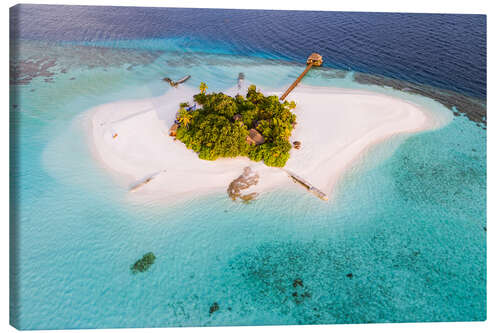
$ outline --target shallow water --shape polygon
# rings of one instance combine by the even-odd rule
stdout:
[[[36,41],[21,41],[19,56],[47,59],[57,57],[57,71],[49,78],[33,73],[30,83],[13,86],[11,107],[13,203],[13,284],[11,322],[23,329],[219,325],[236,325],[485,320],[486,312],[486,131],[463,116],[455,117],[446,127],[404,138],[397,137],[368,151],[343,178],[332,201],[325,203],[298,188],[291,191],[279,190],[264,194],[248,205],[234,203],[223,193],[194,198],[171,205],[155,202],[131,203],[109,175],[92,159],[82,127],[82,114],[91,107],[116,100],[157,96],[170,89],[161,79],[167,75],[174,78],[192,75],[187,84],[196,87],[203,79],[213,91],[234,87],[239,72],[244,72],[248,82],[278,90],[290,83],[303,69],[302,65],[286,60],[194,50],[182,54],[174,39],[155,44],[160,53],[146,49],[150,42],[132,41],[127,49],[107,49],[57,44],[57,52]],[[451,112],[433,101],[386,88],[356,84],[351,75],[331,68],[312,71],[304,80],[305,84],[373,90],[407,98],[447,117]],[[132,275],[129,266],[149,250],[158,258],[148,273]],[[220,309],[210,315],[209,308],[216,301]]]

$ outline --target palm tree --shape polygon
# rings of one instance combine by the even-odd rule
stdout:
[[[205,94],[206,91],[208,87],[206,83],[205,82],[201,82],[199,88],[201,93],[204,94]]]
[[[187,127],[192,119],[193,117],[194,116],[183,108],[182,107],[177,118],[180,123],[185,127]]]

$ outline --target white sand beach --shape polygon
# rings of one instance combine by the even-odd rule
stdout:
[[[259,184],[251,190],[261,192],[292,183],[285,170],[289,170],[305,179],[328,195],[334,193],[335,185],[348,168],[371,146],[397,134],[418,132],[443,126],[442,121],[430,111],[410,102],[387,95],[368,91],[337,88],[315,87],[300,85],[286,99],[296,101],[297,126],[292,135],[291,142],[297,140],[302,143],[300,150],[292,149],[290,158],[284,169],[268,167],[261,162],[257,163],[246,158],[224,159],[209,161],[199,159],[196,153],[187,149],[183,143],[175,140],[167,134],[181,102],[190,101],[197,91],[186,86],[170,89],[160,97],[138,100],[127,100],[101,105],[90,110],[88,114],[89,139],[96,157],[117,181],[118,185],[127,191],[150,177],[150,182],[134,191],[130,196],[151,195],[162,197],[177,197],[181,195],[212,192],[225,193],[229,183],[241,174],[245,166],[249,166],[260,175]],[[266,94],[279,94],[279,91],[262,91]],[[234,95],[237,89],[233,88],[225,92]]]

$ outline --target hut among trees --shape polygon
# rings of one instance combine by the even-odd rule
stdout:
[[[177,123],[174,123],[171,127],[169,133],[169,135],[175,137],[177,134],[177,130],[179,126]]]
[[[250,129],[249,132],[248,136],[246,138],[246,142],[252,145],[259,145],[264,143],[265,142],[265,138],[255,129]]]

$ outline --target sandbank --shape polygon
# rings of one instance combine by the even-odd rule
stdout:
[[[208,193],[225,193],[229,183],[240,175],[245,167],[249,166],[259,174],[259,184],[251,189],[262,193],[292,183],[286,171],[299,175],[328,195],[332,194],[338,181],[354,162],[370,147],[395,135],[423,131],[440,127],[444,122],[431,111],[411,102],[388,95],[369,91],[329,87],[316,87],[300,85],[286,99],[296,101],[297,126],[290,139],[291,143],[296,140],[301,142],[301,150],[292,149],[290,158],[284,168],[272,168],[244,157],[209,161],[199,159],[196,153],[187,149],[183,143],[167,135],[182,101],[192,101],[192,97],[198,91],[187,86],[170,89],[162,96],[139,100],[124,100],[98,106],[88,111],[88,136],[96,159],[124,190],[135,196],[147,195],[161,198]],[[149,177],[149,182],[133,192],[129,190]],[[232,95],[238,92],[234,87],[225,92]],[[279,95],[280,90],[262,92]]]

